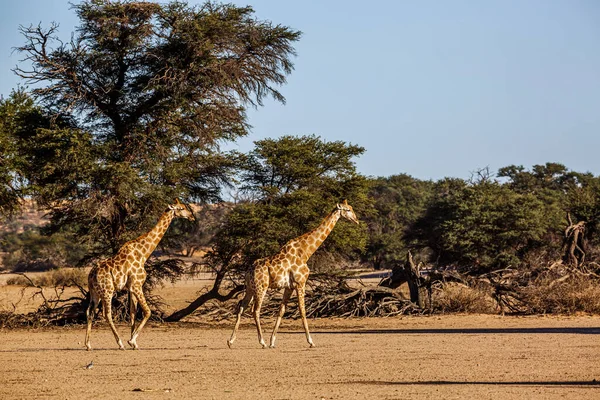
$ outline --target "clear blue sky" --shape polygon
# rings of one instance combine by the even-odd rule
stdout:
[[[316,134],[327,140],[342,140],[366,147],[366,152],[357,162],[358,170],[365,175],[380,176],[407,173],[421,179],[439,179],[446,176],[468,178],[473,170],[487,166],[492,170],[512,164],[530,166],[551,161],[563,163],[573,171],[589,171],[600,176],[600,0],[437,0],[325,1],[235,0],[236,4],[254,6],[257,17],[290,26],[304,33],[296,48],[295,70],[282,90],[287,100],[286,106],[270,101],[263,107],[249,112],[249,120],[253,127],[250,136],[232,146],[242,151],[251,150],[253,140],[286,134],[299,135]],[[17,30],[19,24],[59,22],[62,36],[68,39],[77,21],[66,0],[24,0],[3,2],[0,17],[0,94],[7,95],[20,81],[10,70],[18,61],[18,54],[11,54],[11,48],[23,42]]]

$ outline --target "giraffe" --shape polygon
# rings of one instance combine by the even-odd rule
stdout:
[[[263,300],[268,289],[284,289],[283,297],[279,312],[270,340],[269,347],[274,348],[276,335],[286,308],[286,305],[294,290],[297,292],[299,309],[307,341],[310,347],[315,347],[309,332],[305,308],[305,285],[310,272],[306,262],[324,241],[333,229],[339,218],[343,217],[357,224],[359,222],[351,206],[345,200],[336,206],[333,211],[328,214],[317,228],[287,242],[276,255],[256,260],[245,277],[246,287],[246,294],[239,304],[237,312],[237,317],[233,332],[227,343],[230,348],[236,339],[236,335],[244,309],[254,300],[253,315],[258,333],[258,339],[261,346],[266,347],[263,337],[260,321],[260,313]]]
[[[129,305],[131,321],[131,338],[127,343],[134,349],[138,349],[137,338],[140,332],[149,318],[151,313],[150,309],[145,299],[142,288],[146,279],[145,262],[154,250],[175,217],[180,217],[193,220],[194,216],[188,207],[176,199],[174,204],[169,205],[158,221],[155,227],[147,233],[124,244],[115,256],[101,261],[92,268],[88,277],[88,283],[90,298],[89,305],[86,313],[87,319],[87,328],[85,342],[86,349],[91,351],[90,336],[94,313],[100,302],[103,302],[103,315],[108,322],[120,349],[124,350],[123,344],[118,334],[112,319],[111,300],[114,292],[126,288],[129,293]],[[143,312],[143,318],[137,326],[135,326],[135,318],[138,302]]]

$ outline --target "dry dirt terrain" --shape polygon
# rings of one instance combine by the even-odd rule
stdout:
[[[208,322],[198,317],[176,324],[150,323],[138,339],[141,350],[118,350],[108,327],[103,321],[96,322],[92,334],[92,352],[83,349],[84,326],[57,327],[35,330],[0,330],[0,399],[56,398],[61,399],[95,399],[99,398],[166,399],[192,398],[205,399],[453,399],[473,398],[480,399],[585,399],[600,398],[600,317],[505,317],[489,315],[455,315],[368,319],[323,319],[309,320],[317,348],[309,349],[299,320],[284,320],[275,349],[260,349],[251,319],[245,316],[234,349],[227,348],[226,341],[231,332],[233,321]],[[161,293],[172,309],[178,309],[194,298],[197,290],[210,283],[209,279],[185,281],[163,287]],[[27,311],[35,308],[39,299],[32,299],[27,291],[19,303],[21,288],[0,284],[0,308]],[[121,323],[118,328],[123,339],[128,339],[129,326]],[[275,321],[267,318],[263,326],[268,335]]]

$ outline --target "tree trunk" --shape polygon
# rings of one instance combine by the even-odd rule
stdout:
[[[405,263],[397,266],[393,268],[391,276],[382,280],[379,285],[394,289],[406,282],[408,283],[410,294],[410,300],[421,308],[425,308],[429,307],[431,301],[428,288],[425,284],[424,279],[420,277],[419,266],[414,263],[410,250],[407,254]]]
[[[222,302],[230,299],[245,289],[245,285],[239,285],[235,287],[228,293],[224,295],[220,294],[219,290],[225,274],[220,271],[216,277],[212,288],[209,292],[205,293],[200,296],[186,307],[175,312],[163,320],[167,322],[174,322],[179,321],[192,313],[208,301],[213,300],[217,300]]]
[[[418,285],[418,283],[413,280],[409,280],[408,283],[410,294],[410,299],[413,303],[418,305],[421,308],[425,307],[424,306],[423,298],[421,295],[421,289]]]
[[[407,254],[405,265],[405,270],[407,270],[408,276],[408,280],[411,302],[419,306],[419,308],[425,308],[426,306],[425,302],[427,298],[427,287],[424,286],[424,281],[420,276],[419,269],[419,265],[415,265],[410,250]]]
[[[567,219],[569,224],[565,230],[563,245],[563,252],[564,250],[563,260],[566,264],[578,267],[582,265],[585,260],[586,253],[585,252],[586,248],[585,237],[585,221],[580,221],[576,223],[573,223],[569,213],[567,215]]]
[[[226,301],[232,298],[237,294],[244,290],[244,285],[234,287],[230,292],[225,295],[221,295],[214,287],[209,292],[205,293],[199,297],[191,303],[186,307],[182,309],[175,312],[169,316],[164,319],[164,321],[169,322],[176,322],[189,315],[192,313],[205,303],[210,300]]]

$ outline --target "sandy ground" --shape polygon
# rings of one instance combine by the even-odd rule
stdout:
[[[506,317],[486,315],[454,315],[369,319],[314,319],[309,322],[317,348],[309,349],[299,320],[284,320],[274,349],[260,349],[251,319],[245,316],[233,349],[227,348],[226,341],[231,332],[233,321],[210,323],[196,317],[187,322],[175,324],[149,323],[138,339],[141,350],[118,350],[108,326],[102,321],[95,322],[92,334],[92,352],[83,349],[84,325],[34,330],[0,330],[0,399],[56,398],[61,399],[131,398],[136,399],[413,399],[524,399],[600,399],[600,317]],[[167,285],[159,291],[171,310],[179,309],[195,298],[199,290],[213,283],[209,276]],[[0,280],[0,309],[24,312],[34,310],[41,300],[28,288],[21,297],[22,288],[3,285]],[[268,339],[274,320],[265,318],[263,326]],[[128,339],[129,327],[122,323],[118,327],[122,339]],[[92,362],[92,368],[84,368]]]
[[[88,398],[140,398],[163,399],[186,398],[213,399],[392,399],[409,398],[546,399],[551,398],[584,399],[600,398],[600,317],[562,317],[436,316],[384,319],[310,320],[316,347],[309,350],[298,321],[284,321],[275,349],[261,349],[257,342],[255,328],[246,321],[232,350],[225,345],[231,329],[230,324],[151,324],[139,337],[140,350],[118,351],[107,326],[103,322],[95,325],[92,338],[93,352],[83,350],[84,327],[80,326],[37,330],[0,330],[0,399],[47,398],[73,399]],[[129,327],[120,324],[119,330],[125,339]],[[265,328],[271,329],[273,321],[267,319]],[[92,361],[93,368],[85,368]]]

